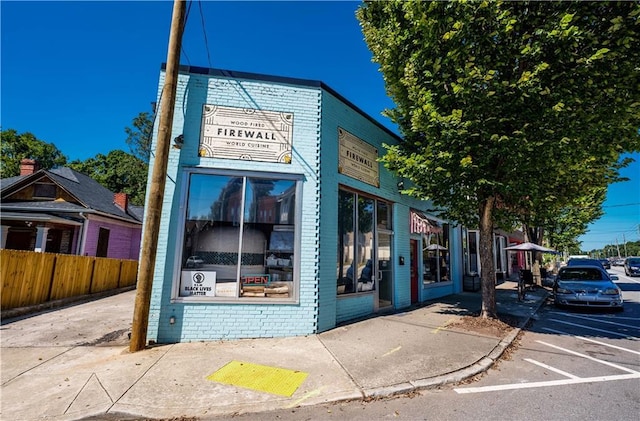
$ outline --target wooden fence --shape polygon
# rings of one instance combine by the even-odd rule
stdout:
[[[15,308],[41,304],[51,301],[113,290],[136,285],[138,261],[71,255],[0,249],[1,307],[3,311]]]

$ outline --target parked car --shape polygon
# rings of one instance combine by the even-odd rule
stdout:
[[[612,263],[613,266],[624,266],[624,263],[625,259],[623,258],[617,258],[613,260]]]
[[[611,269],[611,264],[609,260],[607,259],[599,259],[600,262],[605,269]]]
[[[636,256],[632,257],[628,257],[625,259],[624,266],[625,275],[630,276],[640,276],[640,257],[634,257]]]
[[[570,259],[567,263],[568,268],[569,267],[574,266],[585,266],[583,265],[590,266],[595,266],[600,268],[605,269],[600,260],[588,258],[573,258],[575,259]]]
[[[603,268],[592,265],[575,265],[561,268],[558,273],[553,289],[554,295],[554,304],[559,307],[565,306],[572,307],[597,308],[612,308],[622,312],[623,308],[623,299],[621,290],[610,278],[607,272]]]
[[[201,257],[197,256],[190,256],[186,261],[185,267],[188,268],[197,268],[201,267],[204,262],[204,261]]]
[[[592,258],[588,255],[570,255],[568,258],[568,260],[577,259],[590,259]]]

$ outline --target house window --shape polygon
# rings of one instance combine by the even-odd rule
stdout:
[[[506,238],[503,236],[497,235],[495,236],[494,251],[494,262],[496,273],[506,273],[507,269],[506,265],[507,259],[505,247],[506,247]]]
[[[33,198],[40,198],[55,199],[57,191],[56,185],[51,183],[35,183],[34,185]]]
[[[180,278],[175,296],[182,298],[191,297],[218,300],[244,301],[253,300],[272,302],[277,299],[291,301],[296,300],[299,281],[296,274],[297,259],[296,245],[297,227],[295,219],[298,193],[301,183],[299,178],[289,175],[265,175],[255,176],[201,173],[190,173],[187,194],[182,246],[180,257]]]
[[[479,231],[467,230],[467,246],[464,251],[465,255],[465,274],[470,275],[476,275],[480,273],[479,258],[478,248],[479,240]]]
[[[99,228],[98,239],[96,251],[96,257],[108,257],[108,249],[110,230],[106,228]]]

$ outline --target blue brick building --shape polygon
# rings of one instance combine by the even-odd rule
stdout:
[[[344,322],[373,314],[405,308],[413,304],[458,292],[462,290],[462,230],[428,213],[429,204],[399,194],[399,180],[376,160],[385,153],[383,144],[397,144],[398,137],[322,82],[203,68],[180,67],[164,200],[149,319],[148,340],[159,343],[306,335],[329,330]],[[158,98],[164,85],[164,66],[159,81]]]

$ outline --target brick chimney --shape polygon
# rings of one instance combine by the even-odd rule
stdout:
[[[125,193],[115,193],[114,196],[114,203],[124,211],[126,212],[128,207],[128,195]]]
[[[36,160],[27,158],[25,158],[20,161],[20,176],[23,176],[32,174],[38,170],[39,170],[39,166]]]

